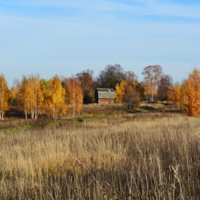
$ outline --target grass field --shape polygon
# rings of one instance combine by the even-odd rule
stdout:
[[[84,106],[81,115],[75,119],[45,120],[35,121],[31,120],[26,122],[21,120],[1,122],[0,147],[0,199],[95,199],[177,199],[200,199],[200,118],[190,118],[181,113],[172,112],[166,112],[167,108],[163,110],[163,106],[158,105],[152,106],[145,105],[134,112],[128,112],[121,106],[96,106]]]

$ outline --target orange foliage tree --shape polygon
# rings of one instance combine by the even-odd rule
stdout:
[[[179,84],[174,85],[176,86],[172,86],[172,85],[170,86],[168,91],[167,93],[168,99],[168,103],[171,102],[172,102],[179,108],[181,104],[181,88]]]
[[[188,85],[188,81],[187,80],[183,80],[181,85],[178,83],[174,86],[171,85],[168,90],[167,92],[168,100],[167,98],[168,102],[168,104],[171,102],[173,102],[178,109],[180,109],[185,110],[187,105],[188,105],[188,97],[186,92],[187,92]]]
[[[156,87],[158,86],[162,73],[162,67],[159,65],[155,65],[151,66],[147,66],[142,73],[144,75],[144,79],[143,86],[145,90],[145,94],[150,96],[150,101],[153,101],[153,97],[155,96],[157,92],[157,88]]]
[[[81,109],[83,104],[83,95],[80,83],[78,82],[76,78],[72,77],[73,78],[68,79],[68,83],[66,87],[66,93],[67,103],[69,106],[69,112],[71,112],[73,113],[73,117],[75,117],[76,113],[80,112]]]
[[[9,89],[6,82],[5,78],[3,74],[1,74],[0,77],[0,119],[4,120],[2,119],[4,119],[4,115],[5,111],[7,111],[9,108],[9,98],[10,96]]]
[[[188,105],[186,107],[186,113],[190,116],[199,117],[200,115],[200,70],[196,69],[195,68],[191,74],[189,74],[187,89],[186,92],[188,99]]]

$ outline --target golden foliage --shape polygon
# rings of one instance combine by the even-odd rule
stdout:
[[[117,83],[116,87],[115,88],[115,94],[116,102],[121,103],[122,103],[124,94],[125,94],[125,90],[127,86],[127,81],[122,80],[120,84]]]
[[[138,83],[134,81],[127,81],[122,80],[120,84],[117,84],[115,88],[115,92],[116,102],[123,103],[121,102],[125,102],[128,103],[130,107],[134,106],[139,106],[140,104],[139,91],[136,90],[141,88],[139,86],[138,88]],[[132,103],[132,106],[131,105]]]
[[[179,107],[181,104],[181,88],[178,83],[177,85],[173,87],[174,86],[170,86],[168,92],[167,91],[168,101],[171,101],[175,103],[175,105]]]
[[[47,110],[50,109],[51,111],[50,115],[57,118],[59,115],[59,117],[64,115],[66,110],[65,99],[65,90],[62,86],[61,81],[57,76],[55,77],[49,81],[45,87],[44,98],[45,103]],[[49,114],[48,112],[47,114]]]
[[[19,89],[18,93],[17,94],[18,106],[23,110],[25,114],[25,118],[27,119],[27,115],[28,113],[31,109],[31,90],[32,88],[30,82],[26,76],[23,76]]]
[[[9,89],[7,85],[7,83],[5,79],[3,74],[1,74],[0,77],[0,119],[3,119],[3,116],[5,112],[6,111],[8,110],[10,106],[9,105],[9,100],[10,96]]]
[[[81,109],[83,104],[83,95],[80,83],[73,77],[69,79],[69,82],[67,88],[66,86],[67,99],[67,103],[69,106],[68,112],[73,113],[74,118],[75,116],[75,114],[79,112],[80,112]]]
[[[10,88],[10,95],[9,104],[12,106],[16,105],[17,98],[17,94],[19,90],[17,89],[19,88],[12,88],[14,87]]]

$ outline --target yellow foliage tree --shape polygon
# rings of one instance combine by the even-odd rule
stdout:
[[[32,76],[29,78],[29,82],[31,95],[31,114],[32,120],[35,116],[35,119],[37,119],[39,114],[42,114],[42,108],[44,101],[42,86],[42,83],[40,79],[39,75],[35,75],[37,76]]]
[[[73,117],[75,117],[76,113],[80,112],[81,109],[83,104],[83,95],[80,83],[73,77],[69,79],[69,82],[67,87],[66,88],[67,98],[67,102],[69,105],[69,111],[73,113]]]
[[[2,119],[3,121],[5,112],[6,111],[9,109],[9,100],[10,94],[9,89],[7,85],[6,81],[3,74],[1,74],[0,77],[0,119]]]
[[[137,82],[133,81],[127,81],[122,80],[121,83],[116,85],[115,90],[116,102],[125,103],[127,103],[130,109],[135,106],[139,106],[140,104],[139,92],[137,90],[138,87],[136,86],[138,85]]]
[[[117,103],[122,103],[124,94],[125,94],[125,90],[127,86],[127,81],[122,80],[119,85],[119,83],[117,83],[117,85],[115,87],[115,99]]]
[[[17,98],[18,106],[24,111],[25,115],[25,119],[27,119],[27,116],[31,109],[31,105],[32,89],[32,85],[31,83],[26,76],[23,76],[22,79],[21,83],[19,87],[19,90],[17,94]]]
[[[191,74],[189,74],[187,89],[186,92],[188,99],[188,105],[186,107],[186,113],[190,116],[199,117],[200,115],[200,70],[196,69],[195,68]]]
[[[10,88],[10,98],[9,102],[10,106],[16,106],[17,98],[17,94],[19,90],[17,89],[19,88],[15,88],[14,87]]]
[[[45,100],[45,105],[47,105],[50,109],[52,113],[53,118],[58,118],[56,117],[61,116],[65,114],[66,109],[65,98],[65,94],[66,94],[65,90],[62,86],[61,81],[58,77],[57,75],[54,79],[50,80],[46,86],[44,92]]]

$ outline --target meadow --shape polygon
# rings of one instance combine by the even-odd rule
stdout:
[[[0,199],[74,199],[78,200],[95,199],[99,200],[102,199],[112,200],[117,199],[153,199],[200,199],[200,119],[189,117],[182,113],[173,112],[161,105],[156,105],[150,107],[147,104],[133,112],[127,112],[121,105],[111,106],[101,106],[97,105],[93,106],[83,106],[82,114],[75,119],[46,120],[28,121],[6,121],[0,123]]]

